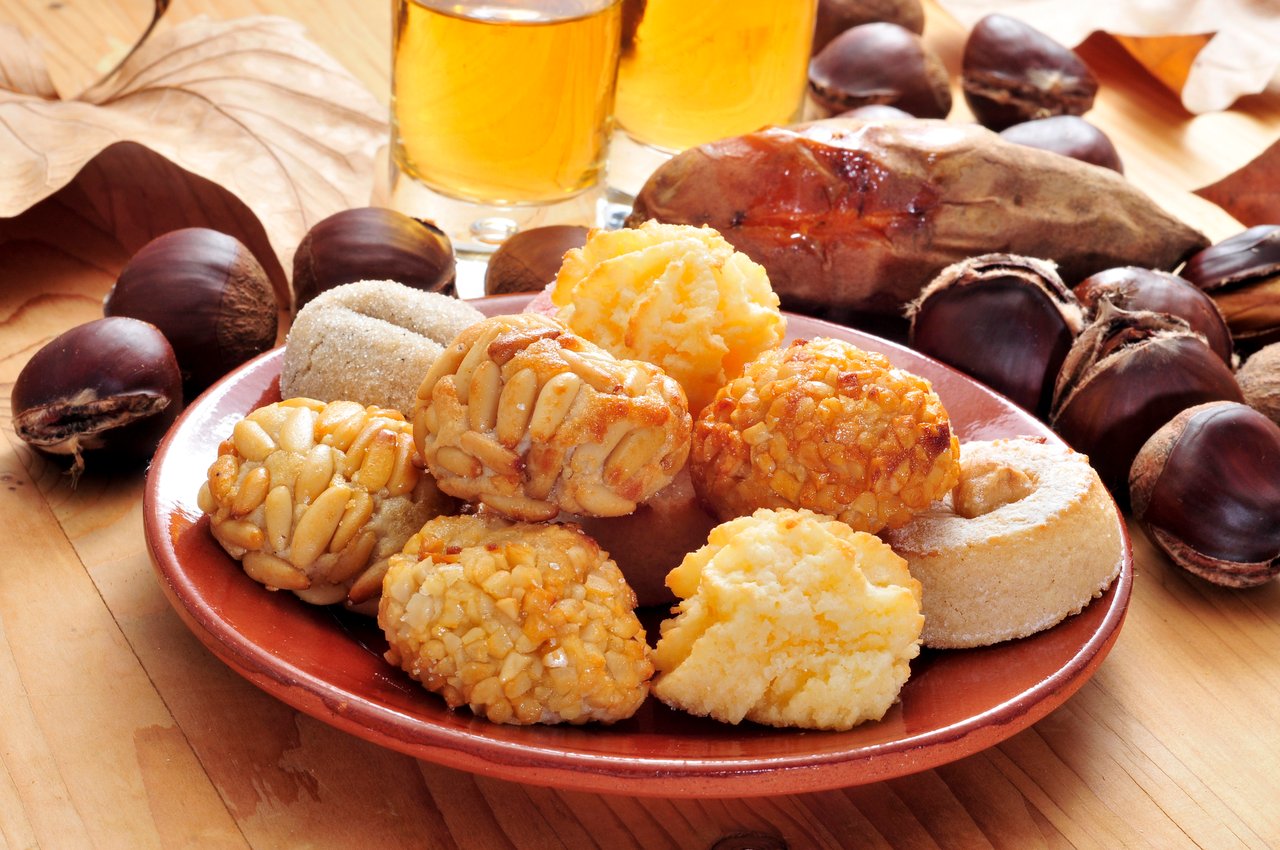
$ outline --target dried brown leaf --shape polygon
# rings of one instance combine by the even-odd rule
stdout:
[[[257,16],[230,21],[193,20],[144,42],[111,76],[73,99],[58,99],[37,51],[10,27],[0,28],[0,163],[0,217],[15,217],[68,186],[89,163],[109,149],[117,162],[135,163],[128,171],[96,169],[99,177],[81,190],[101,197],[79,198],[72,207],[91,210],[108,225],[126,226],[132,234],[157,233],[210,216],[202,208],[206,203],[230,209],[241,203],[260,223],[276,259],[278,294],[283,281],[278,266],[289,267],[296,246],[312,223],[338,210],[369,203],[376,152],[388,134],[384,107],[333,59],[305,38],[299,24],[282,18]],[[147,164],[147,151],[168,162]],[[240,209],[233,217],[252,230]],[[143,205],[135,196],[148,196],[158,203]]]
[[[1263,224],[1280,224],[1280,141],[1277,141],[1249,163],[1215,183],[1195,190],[1195,194],[1208,200],[1222,208],[1247,227]]]
[[[1134,52],[1139,62],[1155,61],[1154,74],[1167,84],[1174,84],[1185,108],[1194,113],[1227,109],[1242,95],[1262,92],[1280,69],[1280,18],[1274,3],[1255,0],[1182,0],[1176,3],[1129,3],[1112,0],[1078,0],[1069,4],[1056,0],[939,0],[939,4],[965,26],[971,26],[988,13],[997,12],[1015,17],[1073,47],[1096,31],[1130,38],[1122,42],[1130,46],[1145,39],[1162,39],[1170,36],[1191,37],[1170,54],[1168,42]]]

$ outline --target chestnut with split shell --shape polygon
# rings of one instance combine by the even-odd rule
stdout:
[[[73,456],[73,483],[85,468],[85,452],[103,451],[125,460],[147,459],[183,406],[181,374],[172,348],[159,329],[148,323],[126,317],[106,317],[72,328],[50,341],[32,356],[17,377],[11,395],[14,429],[21,439],[44,453]]]
[[[1230,330],[1212,298],[1182,278],[1169,272],[1135,267],[1119,267],[1095,273],[1075,286],[1074,291],[1084,308],[1092,313],[1103,299],[1126,311],[1148,311],[1173,315],[1187,321],[1192,330],[1204,336],[1209,345],[1229,366],[1233,364],[1233,345]]]
[[[278,322],[276,298],[266,273],[251,252],[236,238],[212,229],[195,227],[170,231],[145,244],[125,265],[104,302],[104,315],[129,317],[150,323],[160,329],[172,347],[183,376],[185,395],[193,397],[237,366],[275,345]]]
[[[1076,298],[1059,277],[1053,265],[1042,260],[1007,254],[987,254],[956,263],[944,269],[909,307],[911,346],[968,374],[1005,395],[1025,409],[1042,416],[1047,414],[1057,373],[1075,337],[1083,327],[1083,312]]]
[[[1280,225],[1259,225],[1205,248],[1188,259],[1180,274],[1212,297],[1224,316],[1237,344],[1250,349],[1280,340]]]
[[[1238,588],[1257,586],[1280,574],[1280,426],[1246,405],[1230,402],[1214,402],[1187,408],[1154,433],[1136,456],[1129,478],[1133,513],[1152,539],[1178,566],[1215,584]]]
[[[1047,35],[1016,18],[999,14],[988,14],[973,27],[966,42],[962,62],[962,88],[966,101],[979,122],[988,128],[998,131],[1021,122],[1063,114],[1084,115],[1092,106],[1099,85],[1092,72],[1074,52]]]
[[[1048,422],[1074,448],[1087,455],[1118,503],[1127,503],[1129,470],[1135,456],[1150,435],[1184,409],[1205,402],[1223,400],[1242,402],[1242,394],[1231,370],[1181,318],[1146,311],[1128,312],[1104,299],[1091,323],[1084,328],[1068,353],[1057,380]]]

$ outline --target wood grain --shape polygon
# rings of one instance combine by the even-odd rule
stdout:
[[[143,543],[140,504],[142,474],[134,469],[89,475],[73,490],[59,463],[35,454],[13,437],[6,402],[16,373],[39,344],[93,316],[127,250],[92,221],[61,241],[5,230],[0,258],[0,595],[0,846],[8,848],[153,847],[691,848],[722,847],[1090,848],[1263,848],[1280,843],[1275,767],[1280,761],[1280,583],[1241,593],[1212,587],[1176,571],[1133,526],[1137,576],[1129,616],[1118,643],[1093,679],[1060,710],[996,747],[944,767],[893,781],[827,792],[747,801],[646,799],[559,791],[482,778],[384,751],[291,710],[235,675],[202,647],[169,608],[152,574]],[[1092,116],[1116,141],[1131,179],[1167,208],[1220,239],[1240,225],[1190,191],[1242,166],[1280,134],[1280,95],[1250,97],[1231,112],[1191,117],[1172,94],[1109,37],[1094,37],[1081,50],[1102,80],[1103,92]],[[0,0],[0,18],[41,35],[59,90],[74,93],[119,58],[149,19],[147,2]],[[283,14],[306,22],[311,35],[385,101],[391,4],[310,0],[192,0],[174,5],[163,27],[195,15]],[[956,71],[964,32],[932,9],[926,34]],[[967,118],[961,101],[952,119]]]

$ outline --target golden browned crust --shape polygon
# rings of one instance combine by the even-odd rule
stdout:
[[[837,517],[857,530],[874,532],[902,524],[950,490],[957,480],[959,447],[946,412],[927,380],[891,366],[887,358],[842,341],[819,338],[765,353],[749,364],[742,376],[726,385],[695,423],[690,473],[699,496],[721,520],[752,513],[758,507],[800,507]]]
[[[1108,587],[1120,570],[1123,554],[1115,505],[1085,456],[1059,445],[1026,438],[963,443],[962,480],[976,479],[966,498],[968,517],[953,511],[951,498],[905,526],[885,533],[883,538],[909,562],[912,573],[923,585],[924,644],[936,648],[974,647],[1026,636],[1050,627],[1081,610]]]

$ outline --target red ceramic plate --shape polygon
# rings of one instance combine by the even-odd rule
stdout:
[[[494,724],[454,710],[382,660],[385,644],[375,624],[356,616],[308,606],[287,593],[271,593],[250,580],[213,540],[195,496],[219,443],[239,418],[257,406],[278,400],[279,348],[243,366],[191,404],[160,446],[149,474],[144,501],[147,542],[163,589],[188,626],[217,656],[256,685],[299,710],[370,741],[436,763],[511,780],[597,792],[671,796],[739,796],[806,792],[884,780],[937,766],[993,746],[1045,716],[1075,692],[1096,669],[1118,636],[1132,585],[1131,551],[1122,516],[1115,514],[1123,543],[1115,555],[1123,568],[1110,589],[1079,614],[1034,637],[976,650],[922,652],[899,700],[883,720],[840,733],[774,729],[748,723],[732,726],[672,711],[651,698],[633,719],[608,727],[515,727]],[[963,440],[1032,434],[1058,439],[1034,418],[959,373],[892,343],[814,319],[788,315],[792,337],[832,336],[887,354],[895,364],[931,379]],[[500,296],[475,302],[488,314],[520,311],[527,296]]]

